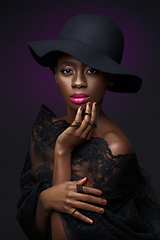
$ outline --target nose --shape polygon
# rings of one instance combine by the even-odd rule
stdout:
[[[75,73],[73,76],[72,83],[72,87],[75,88],[82,88],[82,87],[86,88],[87,86],[86,78],[84,72],[78,71],[80,72]]]

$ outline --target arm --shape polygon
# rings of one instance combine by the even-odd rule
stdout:
[[[53,164],[56,134],[55,133],[55,125],[50,124],[54,114],[44,107],[42,107],[34,124],[33,129],[30,146],[30,150],[27,155],[21,175],[21,181],[20,179],[22,195],[17,206],[18,210],[17,219],[21,227],[29,239],[32,240],[47,239],[49,231],[50,219],[50,215],[53,210],[56,212],[63,212],[69,214],[74,211],[71,209],[80,208],[89,211],[100,212],[100,207],[94,206],[95,204],[106,205],[106,202],[99,196],[103,193],[98,189],[85,186],[83,188],[83,194],[77,193],[76,184],[80,184],[83,185],[87,181],[87,177],[78,181],[68,181],[52,186]],[[88,218],[80,213],[75,213],[73,217],[77,217],[83,221],[88,223]]]
[[[66,136],[61,136],[61,137],[57,139],[55,150],[54,170],[53,177],[53,183],[52,181],[53,186],[69,180],[71,179],[71,155],[74,148],[83,142],[88,137],[87,139],[89,139],[91,135],[91,128],[89,124],[90,123],[85,120],[90,117],[86,117],[81,124],[81,127],[77,130],[81,129],[77,135],[76,132],[77,129],[71,127],[68,130],[68,134],[67,132]],[[64,231],[59,213],[55,211],[53,211],[51,215],[51,221],[52,239],[59,239],[65,240],[67,239]],[[76,125],[76,124],[81,122],[82,120],[82,108],[79,108],[74,122],[73,121],[72,125]],[[94,105],[92,109],[93,122],[94,124],[95,118],[96,106]],[[86,111],[90,113],[91,109],[87,103],[86,110]],[[84,219],[86,220],[90,223],[94,222],[90,219]],[[80,136],[82,135],[85,130],[85,134],[81,138]],[[72,212],[75,211],[73,207]],[[90,119],[87,120],[90,121]],[[88,132],[87,130],[88,127]]]
[[[53,186],[59,184],[68,180],[70,180],[71,176],[71,154],[61,154],[61,153],[56,151],[56,148],[55,150],[55,155],[54,168],[53,179],[53,183],[52,181]],[[64,230],[61,220],[60,215],[60,213],[56,211],[52,211],[51,216],[51,225],[52,239],[67,240]]]
[[[47,147],[46,150],[47,152],[45,158],[50,164],[51,169],[53,169],[53,153],[54,155],[54,165],[53,182],[52,187],[50,187],[45,190],[40,194],[36,211],[35,216],[35,227],[40,236],[47,237],[48,232],[48,228],[50,221],[50,216],[52,211],[52,216],[59,216],[56,212],[62,212],[66,213],[71,214],[75,208],[79,208],[90,211],[101,213],[100,210],[102,208],[86,203],[91,202],[94,204],[100,204],[105,205],[107,202],[99,197],[92,196],[95,195],[100,195],[103,193],[99,190],[94,188],[84,187],[84,194],[77,193],[76,187],[76,183],[83,184],[86,182],[87,178],[77,181],[70,181],[71,175],[71,154],[74,148],[91,137],[92,131],[93,127],[89,125],[90,117],[86,115],[85,121],[82,121],[82,128],[78,127],[70,127],[63,132],[57,139],[55,148],[55,152],[51,149]],[[36,167],[41,164],[45,162],[40,156],[36,156],[34,155],[36,151],[32,151],[33,145],[31,149],[32,157],[32,168]],[[87,223],[92,220],[88,218],[79,212],[77,210],[73,217],[76,217]],[[54,222],[54,227],[52,224],[52,229],[57,228],[55,224],[58,221]],[[81,122],[82,119],[77,119],[75,121]],[[79,114],[81,118],[82,114]],[[42,153],[44,151],[42,148]],[[94,111],[94,108],[91,110]],[[87,128],[88,125],[89,131]],[[94,112],[92,115],[94,116]],[[59,223],[61,224],[61,220]],[[37,161],[34,160],[37,159]]]
[[[106,135],[106,139],[108,140],[110,149],[108,147],[105,141],[100,142],[101,151],[105,158],[106,158],[106,162],[104,161],[103,162],[106,173],[104,177],[107,189],[103,189],[103,195],[106,191],[106,195],[109,203],[102,217],[100,214],[89,213],[90,218],[94,217],[94,223],[93,228],[89,225],[89,232],[84,222],[80,221],[75,222],[74,217],[67,218],[71,224],[75,225],[74,231],[75,230],[78,232],[78,236],[82,236],[80,234],[87,236],[89,234],[89,238],[95,239],[99,239],[99,236],[106,236],[106,238],[115,237],[115,229],[118,229],[116,237],[119,237],[119,229],[116,225],[121,226],[126,238],[133,238],[133,232],[134,226],[142,226],[141,218],[135,218],[134,216],[128,215],[128,208],[132,209],[136,208],[135,202],[133,200],[133,193],[137,187],[138,191],[136,195],[137,200],[140,199],[141,204],[141,194],[139,197],[139,187],[141,190],[142,180],[140,179],[138,180],[136,176],[137,171],[137,160],[135,154],[127,154],[132,151],[128,144],[126,146],[126,141],[119,143],[119,139],[110,142]],[[74,189],[69,194],[71,197],[75,192],[75,188],[76,182],[71,181],[56,185],[53,186],[58,188],[57,193],[64,193],[66,188],[68,193],[70,188]],[[66,197],[68,195],[62,195],[60,200],[66,198],[65,201],[71,199]],[[137,238],[140,238],[141,233],[136,232]],[[59,191],[60,186],[64,186],[63,191]],[[59,211],[60,213],[64,209],[58,209],[53,212]],[[54,201],[57,196],[56,192],[54,192]],[[133,224],[128,226],[128,221],[130,225],[131,218]],[[104,227],[107,222],[108,222],[106,230]],[[95,148],[98,143],[99,142],[95,141]],[[102,183],[100,182],[95,187],[99,188],[98,185]],[[77,230],[81,227],[81,233]],[[61,200],[59,205],[64,204]],[[73,207],[78,207],[75,205],[69,205]],[[67,213],[70,213],[68,207],[68,211],[64,211]],[[113,171],[110,167],[110,163],[113,168]],[[99,170],[96,175],[99,177]],[[127,213],[126,217],[124,219],[125,212]],[[77,200],[76,196],[73,200]],[[55,223],[53,227],[57,227]],[[105,160],[100,158],[100,161]],[[118,199],[116,198],[118,193]],[[81,200],[85,202],[85,199]],[[111,228],[107,228],[111,225]],[[141,227],[144,229],[145,226]],[[103,144],[105,146],[102,148]],[[112,153],[115,155],[113,157]],[[84,186],[84,191],[86,188]],[[60,238],[62,236],[57,236]],[[112,154],[110,151],[111,148]],[[118,218],[115,216],[118,215]],[[94,194],[93,192],[90,194]],[[36,238],[32,238],[35,240]],[[116,155],[121,154],[123,155]],[[147,225],[146,230],[147,232]],[[89,150],[92,151],[92,149]],[[85,196],[85,194],[82,195]]]

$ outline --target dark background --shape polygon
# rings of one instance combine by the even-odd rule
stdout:
[[[154,0],[150,1],[142,0],[114,0],[110,1],[104,0],[93,1],[87,0],[73,1],[69,0],[61,1],[39,1],[15,1],[1,1],[0,14],[0,64],[1,68],[0,73],[0,110],[1,114],[0,135],[1,139],[0,144],[1,161],[0,168],[1,183],[0,188],[0,238],[8,240],[13,239],[19,240],[26,239],[15,218],[16,212],[16,205],[20,196],[19,179],[21,170],[24,162],[32,124],[42,103],[48,106],[58,116],[65,114],[65,105],[60,96],[58,88],[54,82],[53,74],[46,68],[40,67],[32,58],[28,50],[27,41],[38,40],[55,39],[64,23],[73,16],[83,13],[98,13],[106,16],[117,22],[124,33],[125,41],[125,47],[122,65],[126,67],[136,74],[142,77],[143,81],[143,85],[140,91],[136,94],[125,94],[111,93],[107,92],[104,101],[103,108],[106,114],[122,128],[131,141],[139,159],[139,164],[150,174],[152,181],[152,186],[160,202],[160,193],[159,189],[160,177],[160,161],[159,156],[160,140],[160,113],[160,96],[159,92],[160,86],[159,72],[160,64],[160,19],[159,15],[160,9],[160,0]]]

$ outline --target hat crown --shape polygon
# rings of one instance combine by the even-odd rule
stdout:
[[[121,30],[116,23],[109,19],[101,15],[95,14],[84,14],[73,17],[69,20],[63,27],[58,37],[58,39],[70,39],[78,41],[83,42],[83,43],[95,48],[99,51],[100,51],[108,57],[112,59],[118,63],[120,63],[123,55],[124,39],[123,34]]]
[[[121,30],[116,23],[109,19],[101,15],[95,14],[83,14],[74,17],[67,22],[62,29],[59,35],[57,40],[33,41],[28,43],[31,52],[35,60],[41,65],[46,67],[52,65],[55,59],[57,59],[57,52],[62,52],[70,55],[87,65],[100,71],[109,73],[116,74],[116,81],[113,86],[108,88],[108,90],[116,92],[136,92],[140,89],[142,82],[141,78],[135,75],[127,69],[120,65],[121,60],[123,52],[124,42],[123,34]]]

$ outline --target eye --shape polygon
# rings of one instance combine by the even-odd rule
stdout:
[[[97,70],[93,68],[89,68],[89,70],[88,68],[86,72],[90,74],[94,74],[98,73],[98,70]]]
[[[67,74],[68,75],[72,73],[74,71],[70,70],[72,69],[66,68],[59,71],[63,74]]]

